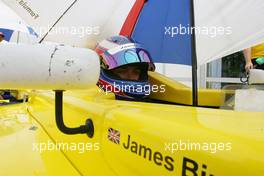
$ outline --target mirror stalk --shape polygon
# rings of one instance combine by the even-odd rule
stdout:
[[[86,134],[91,138],[93,137],[94,133],[94,128],[93,123],[91,119],[87,119],[85,125],[81,125],[80,127],[72,128],[67,127],[64,123],[63,118],[63,91],[61,90],[56,90],[55,93],[55,110],[56,122],[57,126],[62,133],[70,135],[81,134]]]

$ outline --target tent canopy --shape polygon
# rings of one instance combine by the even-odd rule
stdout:
[[[99,34],[92,33],[81,36],[75,34],[51,32],[44,40],[68,44],[81,47],[88,47],[93,49],[98,41],[113,35],[119,34],[123,26],[127,24],[126,19],[132,15],[136,24],[128,26],[132,28],[130,35],[136,40],[142,43],[150,51],[155,62],[183,64],[187,65],[191,64],[191,47],[190,26],[190,4],[191,0],[150,0],[146,1],[142,0],[110,0],[91,1],[83,0],[76,1],[72,0],[57,0],[55,4],[53,0],[28,0],[26,5],[22,5],[16,0],[1,0],[17,13],[36,30],[36,28],[51,26],[55,24],[56,28],[65,27],[92,27],[91,31],[95,27],[99,28]],[[197,60],[198,64],[203,64],[213,60],[244,49],[257,44],[264,42],[264,20],[262,20],[264,4],[263,0],[232,0],[194,0],[194,7],[196,34],[196,38]],[[138,11],[139,15],[134,15],[129,13],[137,3],[143,3],[143,8]],[[187,30],[184,34],[180,34],[181,26]],[[30,8],[32,13],[26,11]],[[31,17],[34,11],[35,16]]]

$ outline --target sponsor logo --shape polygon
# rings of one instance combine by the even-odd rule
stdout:
[[[35,19],[39,18],[39,14],[34,11],[30,6],[27,1],[23,0],[16,0],[16,3],[17,1],[19,5],[23,8],[24,8],[27,13],[34,19]]]
[[[132,43],[127,43],[129,44],[126,44],[116,47],[112,49],[109,49],[108,52],[109,54],[113,55],[119,52],[130,49],[142,48],[140,45]]]

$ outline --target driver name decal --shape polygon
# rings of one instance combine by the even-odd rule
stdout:
[[[181,169],[181,176],[187,176],[185,175],[196,176],[214,176],[214,174],[208,173],[207,169],[208,167],[205,163],[200,163],[189,157],[183,156],[182,160],[181,158],[181,163],[177,164],[176,162],[176,158],[172,157],[173,156],[166,155],[159,151],[155,150],[151,147],[144,144],[140,143],[134,139],[133,139],[131,135],[127,135],[127,136],[126,140],[122,142],[122,148],[128,151],[129,152],[139,156],[140,158],[152,163],[158,167],[162,167],[168,171],[168,172],[172,172],[176,170],[176,168],[180,167]],[[114,128],[109,128],[108,131],[108,140],[116,144],[120,144],[120,132],[117,130],[112,129]]]

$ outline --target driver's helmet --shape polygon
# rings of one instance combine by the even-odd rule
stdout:
[[[100,77],[97,85],[105,91],[114,93],[117,99],[142,100],[147,97],[150,93],[151,88],[148,81],[148,71],[154,71],[155,67],[152,61],[149,53],[140,44],[136,43],[130,38],[123,36],[114,36],[110,38],[105,40],[104,40],[97,45],[96,50],[100,57],[100,61],[101,67]],[[124,71],[131,67],[135,67],[140,71],[138,75],[138,79],[134,80],[126,79],[119,75],[115,73],[120,67]]]

